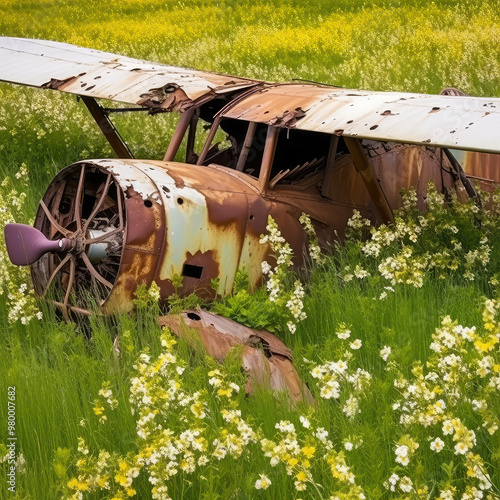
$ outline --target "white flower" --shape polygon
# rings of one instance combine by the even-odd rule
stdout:
[[[442,430],[444,435],[448,435],[453,434],[455,430],[453,424],[451,420],[447,420],[443,422],[443,425]]]
[[[341,324],[338,332],[336,332],[336,334],[340,339],[344,340],[350,337],[350,335],[351,331],[343,324]]]
[[[317,429],[316,434],[315,434],[318,439],[323,442],[325,441],[329,434],[323,427]]]
[[[389,346],[385,346],[384,344],[384,348],[380,351],[380,355],[383,360],[386,361],[387,361],[388,357],[391,353],[391,349]]]
[[[305,429],[310,427],[310,423],[308,419],[306,417],[302,416],[299,417],[300,421]]]
[[[409,449],[406,445],[401,445],[396,448],[395,452],[396,456],[396,462],[397,462],[404,466],[408,465],[409,461],[408,453]]]
[[[399,483],[399,486],[402,491],[407,493],[411,492],[413,488],[413,484],[410,478],[406,476],[405,476],[403,477],[402,477]]]
[[[356,350],[362,347],[362,341],[360,339],[356,339],[351,343],[350,344],[351,349]]]
[[[463,455],[469,450],[468,446],[464,443],[462,442],[458,442],[455,446],[455,454],[459,454]]]
[[[97,393],[100,395],[104,397],[105,398],[110,398],[112,395],[112,391],[109,389],[102,389]]]
[[[257,489],[261,489],[265,490],[272,484],[268,477],[264,474],[260,474],[260,479],[257,480],[255,484],[255,488]]]
[[[399,479],[399,477],[397,474],[393,473],[389,479],[384,483],[384,486],[391,491],[395,492],[395,487]]]
[[[263,261],[261,264],[262,273],[265,275],[269,273],[270,272],[272,268],[270,264],[266,261]]]
[[[438,453],[444,448],[444,444],[445,444],[439,437],[435,439],[435,440],[431,442],[430,446],[431,450],[436,451],[434,452]]]
[[[345,442],[344,444],[344,448],[348,451],[351,451],[353,448],[353,443],[349,442]]]

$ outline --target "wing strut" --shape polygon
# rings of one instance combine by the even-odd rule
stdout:
[[[392,210],[382,189],[379,184],[372,167],[361,145],[360,140],[348,137],[344,137],[345,142],[353,159],[355,165],[358,170],[375,206],[381,217],[383,223],[394,222],[394,216]]]
[[[101,130],[114,151],[119,158],[131,159],[135,158],[132,153],[110,119],[103,107],[92,97],[80,95],[80,97],[89,110],[97,124]]]
[[[450,150],[447,148],[443,148],[444,153],[450,162],[456,173],[460,179],[469,197],[474,200],[476,204],[480,207],[481,205],[481,200],[474,186],[470,180],[466,175],[461,165]]]

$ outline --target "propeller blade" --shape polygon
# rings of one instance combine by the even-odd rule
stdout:
[[[38,260],[41,256],[48,252],[62,252],[70,248],[70,242],[65,238],[57,240],[50,240],[45,237],[42,232],[33,227],[22,224],[12,223],[6,225],[4,231],[7,250],[10,260],[14,265],[23,266],[32,264]]]

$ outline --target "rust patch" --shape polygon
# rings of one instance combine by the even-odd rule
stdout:
[[[199,249],[194,255],[189,252],[186,253],[186,260],[184,261],[182,281],[182,286],[179,292],[181,296],[186,296],[194,292],[202,298],[209,299],[215,298],[216,292],[211,286],[211,280],[220,276],[220,265],[224,263],[219,263],[214,254],[213,249],[202,253]],[[194,269],[199,277],[188,275],[192,273],[191,269]]]
[[[292,353],[280,339],[266,330],[258,330],[249,328],[234,321],[202,310],[189,310],[177,315],[162,316],[158,320],[159,324],[168,327],[176,335],[186,340],[193,349],[205,351],[217,360],[222,363],[233,347],[237,345],[243,345],[242,358],[242,365],[247,376],[246,393],[250,395],[257,387],[266,387],[275,390],[289,392],[294,402],[305,402],[313,406],[314,402],[312,395],[304,382],[300,378],[292,362]]]
[[[150,89],[148,92],[140,95],[140,99],[137,103],[138,105],[150,107],[160,107],[168,111],[184,111],[191,106],[193,102],[181,88],[177,83],[169,83],[161,87]]]
[[[160,252],[161,246],[161,242],[158,236],[159,223],[155,212],[159,212],[159,208],[157,204],[153,202],[151,207],[146,207],[144,201],[140,195],[137,194],[125,200],[125,205],[128,217],[127,236],[127,246],[132,247],[140,246],[143,251],[148,251],[155,254]]]
[[[78,75],[69,77],[65,79],[61,80],[53,78],[48,82],[45,83],[41,85],[41,88],[45,88],[57,90],[62,90],[62,87],[66,84],[70,83],[76,80],[87,73],[84,72]]]
[[[247,216],[247,207],[248,207],[246,195],[238,193],[227,193],[219,200],[214,196],[207,196],[206,199],[209,219],[219,226],[226,226],[233,225],[238,233],[243,233],[245,229]]]
[[[297,121],[306,116],[306,112],[300,107],[298,107],[291,111],[286,110],[286,111],[280,115],[278,115],[266,122],[270,125],[283,127],[288,128],[292,128],[296,126]]]

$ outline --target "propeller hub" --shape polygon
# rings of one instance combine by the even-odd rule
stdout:
[[[32,264],[38,260],[41,256],[48,252],[64,252],[71,251],[73,247],[73,240],[65,238],[57,240],[50,240],[37,229],[33,227],[22,224],[12,223],[6,225],[4,231],[6,246],[9,257],[12,263],[19,266],[23,266]]]

